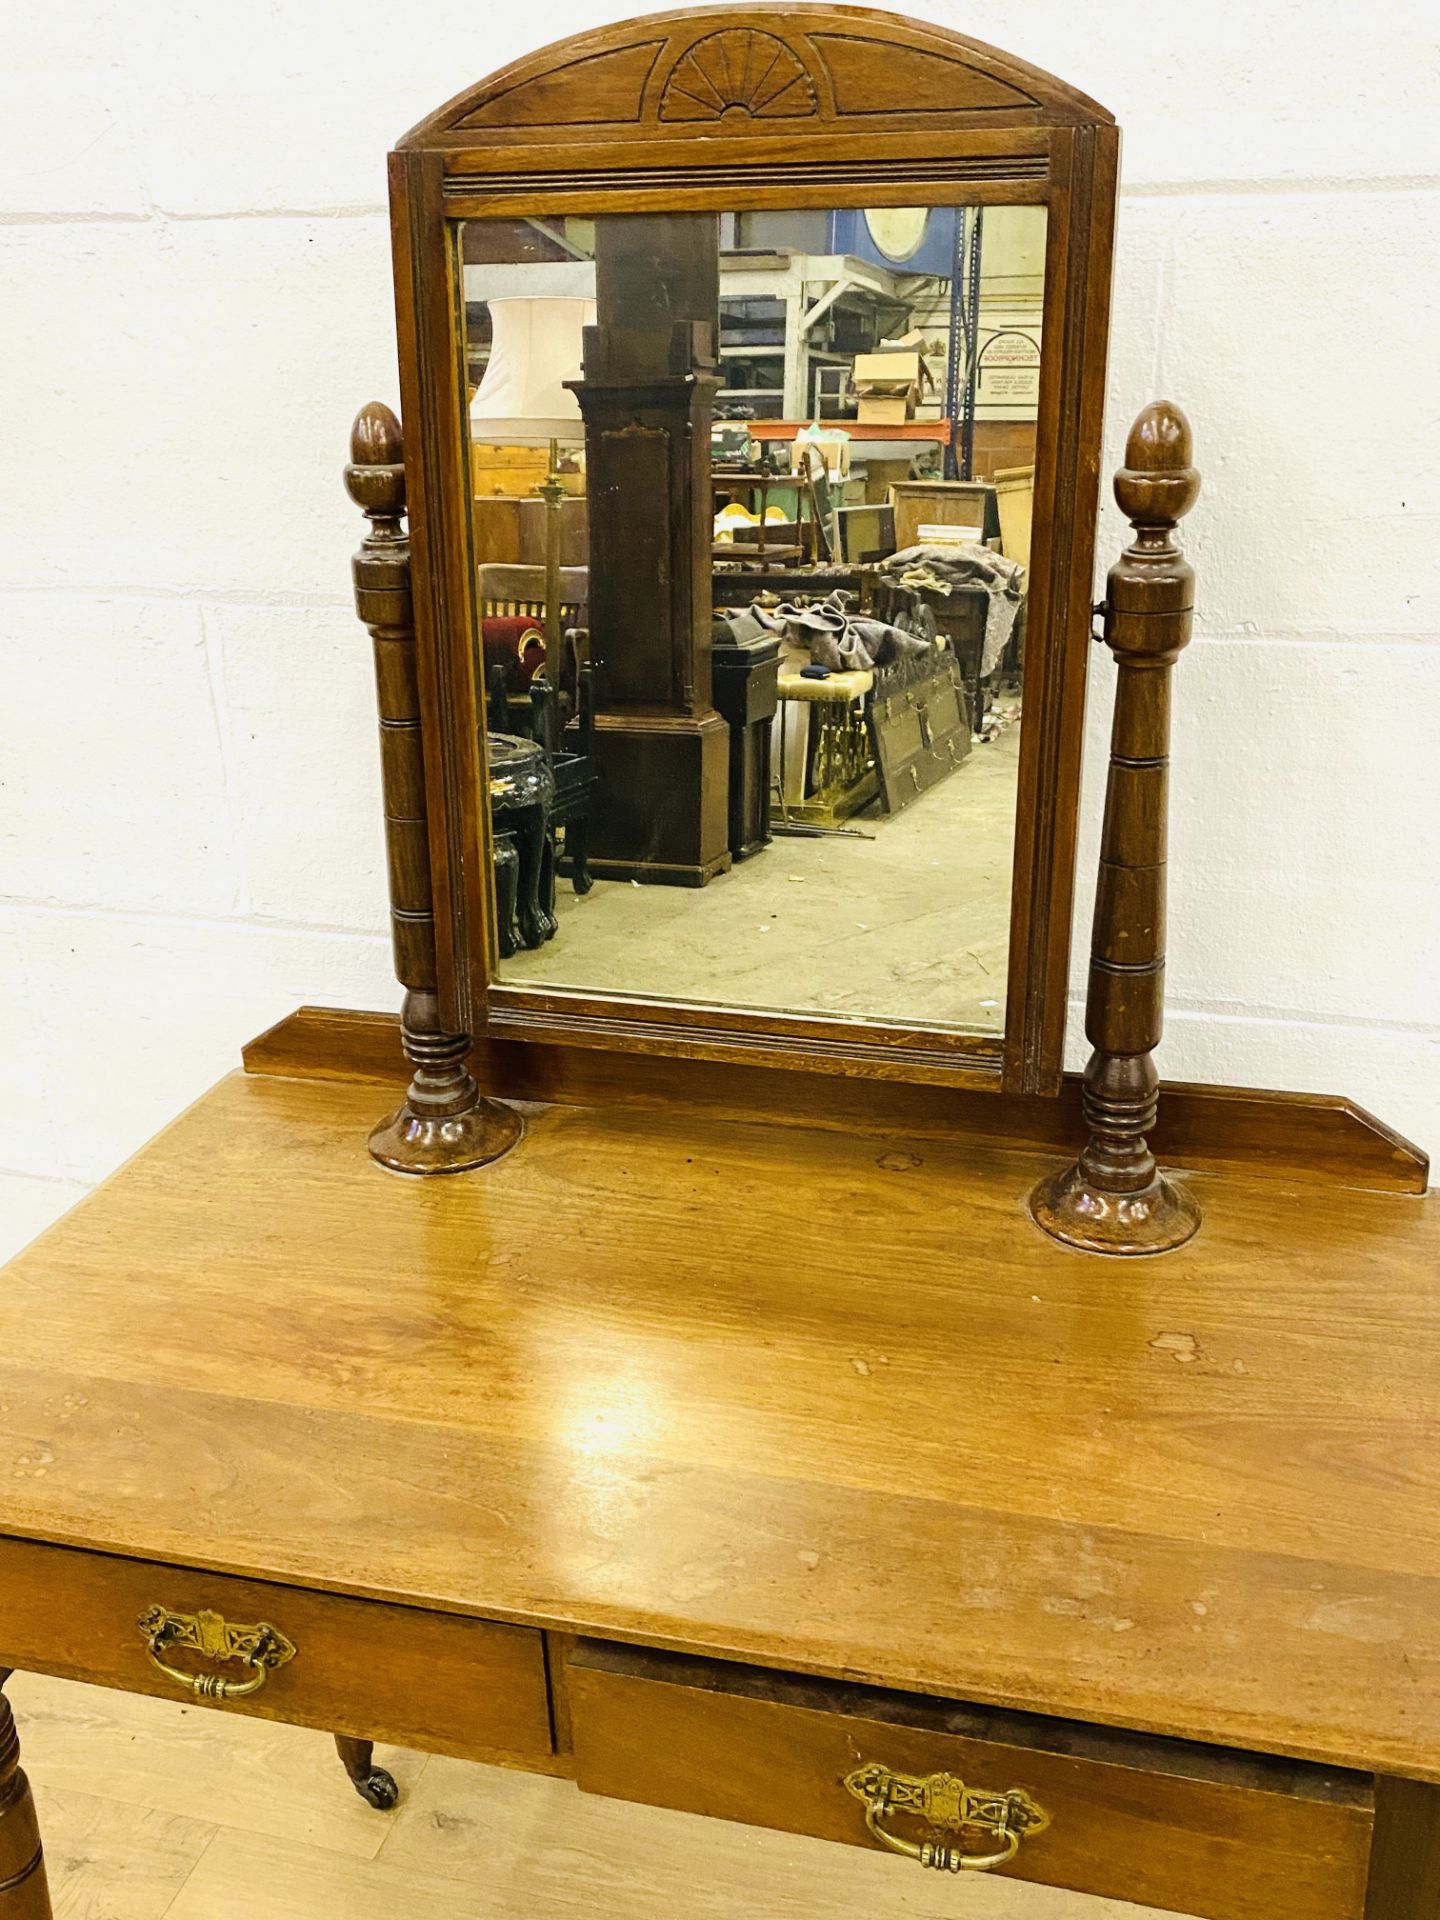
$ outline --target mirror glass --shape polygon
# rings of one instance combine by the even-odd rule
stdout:
[[[998,1035],[1004,1027],[1044,283],[1045,209],[1011,205],[618,214],[468,221],[454,230],[463,315],[476,672],[486,698],[480,741],[490,802],[500,982],[512,985]]]

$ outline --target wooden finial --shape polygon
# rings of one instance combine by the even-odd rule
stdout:
[[[470,1038],[444,1029],[437,989],[437,961],[408,535],[404,527],[405,481],[401,425],[389,407],[373,402],[359,412],[351,435],[351,462],[343,473],[347,491],[371,523],[353,566],[356,609],[373,640],[381,734],[382,780],[395,971],[405,991],[401,1043],[414,1072],[403,1106],[378,1125],[369,1139],[372,1156],[392,1170],[417,1174],[458,1173],[493,1160],[519,1140],[524,1124],[516,1111],[482,1098],[467,1066]]]
[[[403,538],[400,525],[406,504],[402,427],[395,414],[385,403],[370,402],[357,414],[351,433],[350,449],[351,463],[344,469],[344,483],[349,496],[371,521],[372,535],[389,541]]]
[[[1163,1029],[1164,929],[1171,669],[1191,637],[1194,574],[1172,538],[1176,524],[1194,505],[1200,486],[1188,421],[1177,407],[1161,401],[1144,409],[1132,428],[1114,492],[1137,535],[1108,575],[1104,636],[1119,665],[1087,1002],[1086,1033],[1094,1049],[1085,1073],[1082,1109],[1090,1137],[1076,1165],[1040,1184],[1030,1201],[1032,1216],[1053,1237],[1087,1250],[1119,1254],[1160,1253],[1185,1243],[1201,1224],[1199,1210],[1189,1191],[1160,1175],[1146,1139],[1156,1120],[1159,1082],[1152,1055]]]
[[[1142,537],[1138,545],[1146,545],[1146,534],[1168,532],[1192,509],[1200,492],[1200,476],[1192,461],[1193,438],[1187,418],[1177,406],[1164,401],[1152,403],[1136,418],[1126,442],[1126,465],[1115,474],[1114,491],[1118,504]],[[1124,558],[1110,576],[1126,571]],[[1178,645],[1182,648],[1188,639],[1188,627]]]
[[[373,400],[360,409],[352,426],[350,449],[352,462],[358,465],[375,466],[395,466],[403,464],[403,432],[399,418],[387,404]]]

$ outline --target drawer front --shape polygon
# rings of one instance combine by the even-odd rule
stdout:
[[[1370,1778],[1217,1749],[786,1676],[581,1641],[566,1669],[577,1782],[585,1790],[854,1844],[884,1846],[866,1826],[866,1803],[845,1786],[846,1778],[872,1764],[917,1781],[945,1773],[984,1793],[1002,1796],[1021,1789],[1049,1821],[1027,1833],[1003,1871],[1013,1877],[1214,1920],[1362,1920],[1373,1813]],[[878,1825],[905,1841],[937,1840],[937,1832],[913,1816],[886,1814]],[[974,1828],[938,1836],[974,1856],[1006,1849]],[[897,1857],[896,1873],[915,1873],[918,1867]]]
[[[461,1756],[509,1755],[532,1760],[550,1754],[552,1744],[542,1635],[524,1628],[27,1542],[0,1539],[0,1664],[181,1700],[198,1697],[152,1664],[138,1621],[157,1607],[191,1619],[209,1613],[233,1629],[270,1625],[294,1648],[293,1656],[268,1669],[258,1691],[220,1702],[228,1710]],[[219,1660],[174,1640],[159,1655],[183,1674],[208,1674],[244,1684],[258,1671],[241,1659]]]

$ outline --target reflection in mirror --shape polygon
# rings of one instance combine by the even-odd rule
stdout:
[[[483,686],[501,983],[998,1034],[1004,1026],[1043,298],[1045,211],[1036,206],[608,215],[467,222],[456,233],[463,274],[478,673]]]

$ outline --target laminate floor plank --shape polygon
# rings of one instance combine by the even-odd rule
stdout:
[[[223,1830],[168,1912],[167,1920],[388,1920],[403,1915],[418,1920],[478,1920],[496,1910],[484,1904],[485,1892],[460,1881],[383,1866],[287,1842],[259,1844],[234,1829]],[[514,1920],[541,1920],[536,1909],[517,1908]]]
[[[98,1794],[136,1808],[240,1829],[250,1835],[313,1845],[360,1859],[374,1858],[386,1840],[386,1821],[357,1797],[329,1740],[323,1733],[252,1719],[242,1713],[160,1700],[41,1676],[18,1674],[6,1685],[20,1728],[25,1767],[33,1780],[65,1793]],[[427,1762],[425,1756],[381,1747],[376,1757],[395,1774],[404,1795],[412,1793]]]
[[[217,1833],[213,1825],[157,1810],[137,1807],[95,1794],[73,1792],[48,1785],[31,1771],[43,1828],[47,1866],[55,1920],[164,1920]]]

